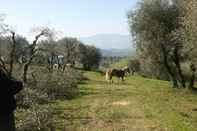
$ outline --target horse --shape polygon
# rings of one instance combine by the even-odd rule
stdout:
[[[127,66],[126,66],[121,69],[125,71],[126,72],[124,73],[129,75],[131,72],[129,67]]]
[[[106,72],[106,80],[109,81],[113,82],[112,77],[115,76],[122,80],[123,82],[124,80],[125,74],[125,70],[123,69],[107,69]]]

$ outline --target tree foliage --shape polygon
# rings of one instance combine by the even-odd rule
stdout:
[[[193,0],[189,0],[185,1],[182,1],[182,5],[184,12],[184,14],[182,18],[181,19],[181,23],[183,26],[178,32],[180,37],[178,38],[184,43],[184,51],[186,52],[188,61],[190,65],[191,74],[192,74],[189,86],[189,88],[194,88],[194,84],[196,72],[197,56],[197,43],[196,45],[197,37],[197,17],[197,9],[196,11],[197,5],[197,1]]]
[[[83,64],[84,69],[88,70],[92,68],[98,68],[101,60],[101,53],[99,49],[93,46],[86,46],[86,50],[85,48],[86,51],[84,55],[83,59],[81,59],[81,63]]]
[[[174,87],[178,87],[180,82],[181,86],[185,87],[186,83],[181,66],[181,62],[183,62],[183,52],[184,42],[179,39],[180,31],[182,27],[180,20],[184,13],[181,7],[180,1],[162,0],[143,0],[139,5],[138,9],[130,12],[128,16],[131,32],[134,38],[141,64],[141,66],[148,65],[152,65],[144,68],[149,68],[154,67],[149,72],[159,72],[163,73],[167,72],[167,74],[172,81]]]

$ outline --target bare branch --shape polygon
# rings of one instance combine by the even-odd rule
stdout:
[[[11,78],[12,75],[14,62],[14,59],[16,47],[16,40],[15,35],[16,35],[14,31],[10,31],[10,32],[12,36],[11,35],[12,43],[12,49],[10,53],[10,63],[9,74]]]
[[[52,35],[52,34],[49,28],[41,28],[43,29],[39,31],[41,32],[37,34],[34,39],[32,45],[29,46],[29,47],[31,51],[30,50],[30,55],[29,59],[25,64],[24,66],[23,79],[24,82],[27,82],[27,74],[30,64],[31,66],[32,61],[35,56],[37,51],[38,51],[40,50],[36,48],[36,46],[38,42],[38,41],[42,36],[49,37]]]

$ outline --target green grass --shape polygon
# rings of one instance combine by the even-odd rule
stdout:
[[[127,78],[125,82],[118,82],[116,78],[115,83],[111,84],[107,83],[102,75],[98,73],[92,72],[85,72],[84,75],[89,79],[84,82],[80,86],[81,95],[77,98],[69,101],[58,101],[54,104],[54,108],[57,112],[56,116],[58,121],[57,126],[60,131],[64,130],[73,131],[197,131],[197,112],[193,111],[192,110],[197,108],[197,94],[194,94],[187,90],[181,89],[171,89],[168,82],[148,79],[132,76]]]
[[[125,58],[123,59],[118,62],[111,65],[110,66],[110,67],[115,68],[121,68],[127,66],[128,66],[129,63],[129,59],[131,58]]]

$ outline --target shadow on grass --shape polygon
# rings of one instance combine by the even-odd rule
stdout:
[[[190,89],[193,94],[197,94],[197,88],[195,87],[194,87]]]
[[[109,83],[106,81],[96,80],[92,80],[88,83],[90,84],[99,85],[105,85]]]
[[[78,83],[78,84],[83,85],[85,85],[89,83],[86,81],[81,81],[79,82]]]
[[[113,80],[113,83],[107,82],[109,81],[95,80],[91,80],[91,82],[89,82],[89,84],[100,85],[106,86],[113,85],[119,86],[123,86],[127,85],[128,86],[132,84],[128,83],[126,82],[128,81],[123,81]],[[87,84],[88,84],[88,83],[84,83]]]
[[[89,96],[92,95],[98,95],[99,93],[95,91],[93,92],[94,91],[89,91],[85,90],[87,91],[84,90],[82,91],[80,91],[78,97],[88,96],[89,94]]]
[[[81,97],[88,96],[92,97],[91,96],[95,97],[93,96],[98,97],[121,97],[119,98],[124,97],[126,97],[132,95],[138,95],[134,92],[130,92],[126,91],[129,89],[122,87],[124,88],[118,88],[110,85],[108,86],[107,86],[103,88],[96,88],[86,87],[82,87],[80,90],[80,95],[79,93],[78,98]]]
[[[92,71],[98,73],[102,75],[105,75],[105,72],[101,70],[97,69],[94,69],[90,71]]]
[[[82,68],[76,67],[74,68],[77,70],[86,72],[84,71],[90,71],[98,73],[102,75],[106,74],[105,73],[105,72],[99,69],[92,69],[86,70]]]

